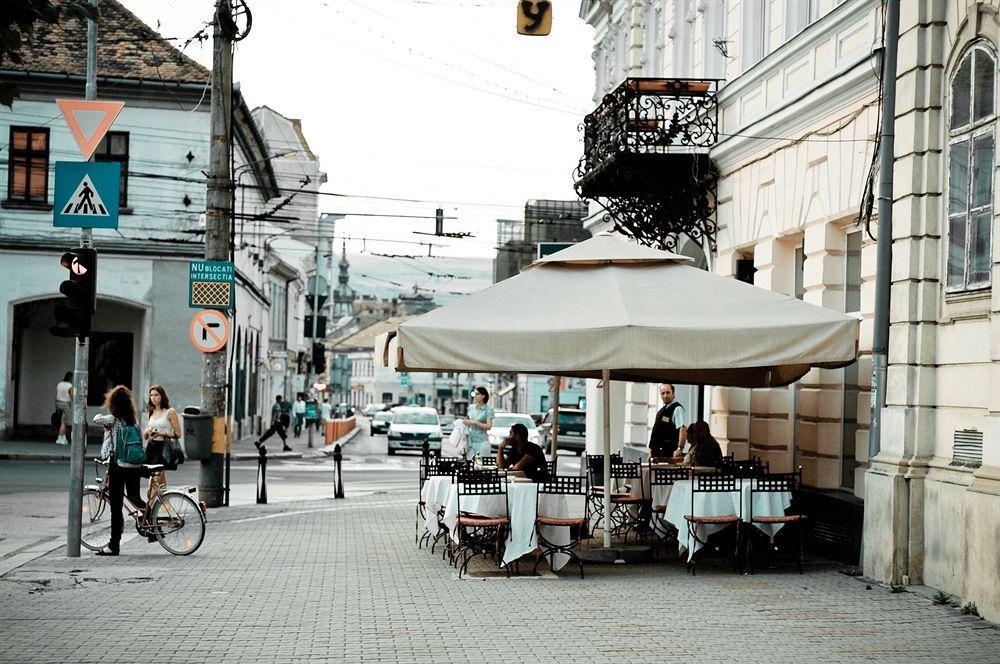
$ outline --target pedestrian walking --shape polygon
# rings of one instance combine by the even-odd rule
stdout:
[[[259,449],[266,440],[277,433],[283,444],[283,451],[292,451],[292,449],[287,443],[287,433],[282,421],[283,410],[282,407],[283,397],[280,395],[276,395],[275,402],[272,406],[270,426],[267,430],[254,444]]]
[[[177,413],[170,405],[170,401],[165,388],[157,384],[150,388],[146,405],[147,423],[142,436],[147,442],[146,449],[148,463],[167,463],[170,441],[179,440],[182,431]],[[165,473],[161,471],[150,475],[147,496],[152,496],[155,484],[166,488]]]
[[[96,555],[109,556],[118,556],[123,531],[124,521],[122,512],[125,494],[137,506],[146,505],[139,495],[140,464],[131,464],[116,458],[109,465],[108,484],[111,521],[111,529],[110,542]],[[105,429],[101,451],[101,459],[110,459],[116,447],[116,437],[123,434],[123,428],[137,426],[137,415],[131,391],[123,385],[118,385],[108,392],[102,407],[108,410],[108,414],[98,414],[92,420]]]
[[[300,437],[301,435],[306,415],[306,405],[303,393],[298,393],[296,396],[296,400],[293,405],[294,427],[294,433],[295,437]]]
[[[494,409],[488,404],[489,392],[482,386],[474,388],[474,397],[475,403],[469,407],[468,417],[463,419],[463,423],[470,428],[467,454],[472,457],[479,456],[484,457],[491,456],[491,447],[488,432],[493,427]]]
[[[72,399],[74,392],[72,382],[73,376],[73,372],[66,372],[62,381],[57,384],[56,390],[55,405],[59,418],[59,427],[56,445],[70,445],[66,435],[68,428],[72,422]]]

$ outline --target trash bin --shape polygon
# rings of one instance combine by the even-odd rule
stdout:
[[[187,458],[201,461],[210,459],[212,451],[213,425],[213,416],[201,412],[199,407],[185,407],[182,414],[183,418],[184,450]]]

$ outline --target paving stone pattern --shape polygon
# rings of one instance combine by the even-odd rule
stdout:
[[[840,574],[833,565],[813,564],[802,577],[792,571],[739,576],[720,566],[706,565],[692,578],[678,562],[636,566],[589,566],[585,581],[568,572],[561,576],[459,579],[450,566],[413,544],[413,495],[400,492],[345,500],[233,508],[211,512],[206,543],[193,557],[174,557],[138,537],[124,543],[121,557],[66,559],[59,550],[17,569],[0,580],[0,662],[164,662],[178,663],[261,662],[747,662],[1000,662],[1000,628],[911,593],[896,593]]]

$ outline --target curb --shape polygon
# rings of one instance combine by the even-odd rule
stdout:
[[[331,444],[301,452],[277,452],[268,454],[268,459],[282,459],[315,458],[332,455],[336,444],[344,445],[351,440],[362,429],[356,426],[352,431]],[[0,452],[0,460],[5,461],[69,461],[71,457],[68,451],[64,453],[60,452],[49,454],[34,452],[18,452],[6,453]],[[239,452],[231,454],[231,459],[238,460],[255,460],[259,455],[255,452]]]

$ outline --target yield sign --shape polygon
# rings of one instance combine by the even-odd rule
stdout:
[[[223,349],[228,341],[230,332],[229,321],[225,314],[216,310],[206,309],[198,312],[193,318],[189,327],[189,335],[194,346],[203,353],[211,353]]]
[[[124,106],[123,102],[112,101],[78,100],[57,99],[56,101],[78,145],[85,160],[89,160],[102,139]]]

